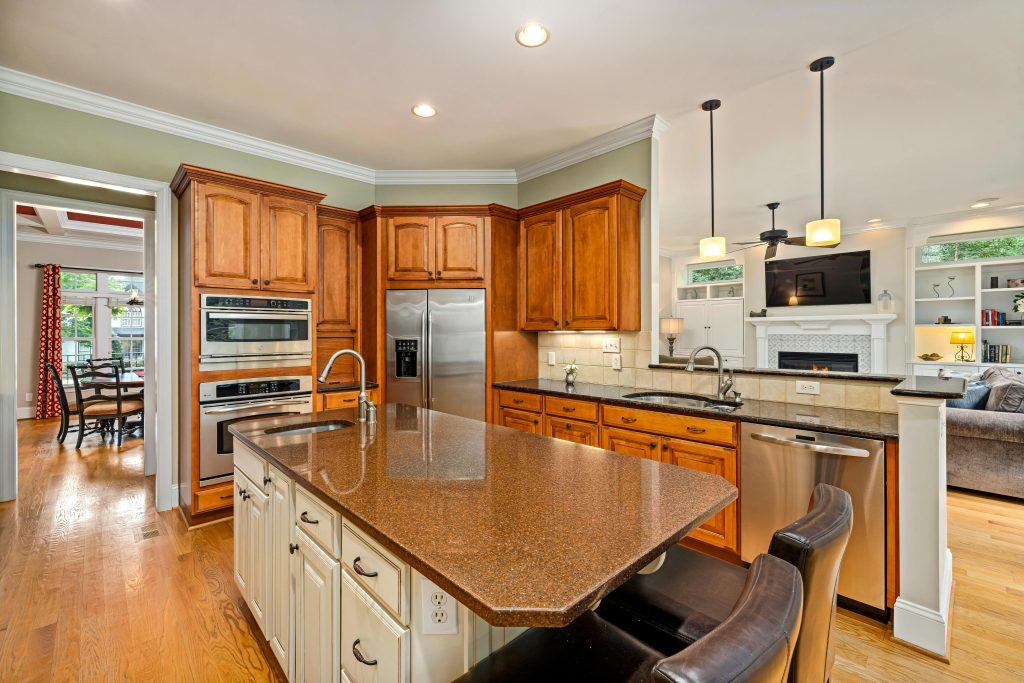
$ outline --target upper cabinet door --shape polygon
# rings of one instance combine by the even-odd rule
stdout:
[[[485,270],[484,241],[484,218],[479,216],[444,216],[435,219],[436,259],[436,278],[450,280],[470,280],[483,279]]]
[[[721,301],[709,300],[707,304],[708,343],[718,349],[723,355],[736,356],[743,356],[744,344],[744,337],[743,322],[744,316],[742,300],[725,300]]]
[[[194,253],[195,285],[244,289],[259,289],[260,250],[259,245],[259,194],[228,186],[211,183],[197,183],[195,200]]]
[[[617,196],[599,198],[572,206],[564,211],[562,251],[563,257],[563,329],[589,329],[608,330],[617,328],[618,270],[618,243]]]
[[[562,283],[561,265],[562,211],[552,211],[528,217],[520,221],[520,279],[519,328],[526,330],[552,330],[561,329],[562,317]]]
[[[318,226],[319,238],[318,311],[317,330],[352,331],[357,328],[358,294],[358,255],[357,224],[353,221],[320,217]]]
[[[708,324],[707,317],[708,313],[707,302],[703,300],[675,302],[672,316],[683,319],[683,332],[677,336],[674,348],[676,355],[687,357],[692,350],[709,343],[707,330]]]
[[[388,278],[394,280],[429,280],[434,278],[434,218],[425,216],[389,217],[387,223],[387,246]]]
[[[316,282],[317,260],[316,236],[314,230],[315,206],[309,202],[267,195],[263,195],[261,203],[261,288],[273,290],[303,292],[313,292]]]

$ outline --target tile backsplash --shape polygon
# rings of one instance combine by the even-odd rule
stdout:
[[[579,369],[577,381],[582,382],[671,391],[714,394],[717,378],[715,373],[657,369],[649,368],[651,349],[650,331],[607,333],[538,333],[538,377],[548,379],[564,379],[564,365],[575,362]],[[820,394],[796,394],[796,378],[773,375],[736,374],[734,387],[746,398],[770,401],[891,413],[898,412],[897,402],[891,392],[894,383],[831,379],[812,380],[819,382]],[[604,340],[619,338],[622,370],[612,369],[614,353],[602,351]],[[555,366],[548,365],[549,352],[555,353]]]

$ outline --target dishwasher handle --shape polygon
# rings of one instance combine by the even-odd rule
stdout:
[[[774,435],[754,432],[750,434],[752,439],[773,444],[783,445],[819,453],[855,457],[870,457],[869,451],[865,449],[847,447],[831,445],[826,445],[786,438]]]

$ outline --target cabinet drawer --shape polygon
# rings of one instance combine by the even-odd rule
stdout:
[[[567,419],[556,416],[550,415],[545,418],[545,435],[554,438],[591,446],[599,447],[599,430],[598,425],[593,423]]]
[[[542,412],[542,403],[543,397],[539,395],[504,390],[500,390],[499,395],[499,406],[535,412]]]
[[[232,482],[227,482],[199,489],[194,492],[192,514],[195,515],[218,509],[229,507],[233,504],[233,499],[235,494],[235,490]]]
[[[267,490],[268,463],[263,459],[256,455],[246,447],[235,440],[233,454],[234,466],[243,472],[264,494]]]
[[[320,402],[321,410],[326,410],[346,408],[358,408],[358,389],[353,391],[335,392],[329,392],[320,394],[321,398]],[[367,395],[370,401],[375,404],[379,404],[379,395],[377,389],[367,389]]]
[[[340,515],[331,510],[303,488],[296,486],[295,491],[295,503],[294,516],[296,525],[323,547],[333,558],[338,559],[340,555]]]
[[[602,409],[602,417],[604,425],[657,433],[702,442],[730,445],[736,445],[736,424],[733,422],[612,406],[604,405]]]
[[[598,418],[598,404],[594,402],[547,396],[545,400],[545,413],[552,417],[564,417],[591,422],[596,422]]]
[[[409,631],[393,620],[357,583],[344,569],[342,575],[342,603],[344,607],[341,620],[341,661],[343,670],[352,683],[396,683],[409,681]]]
[[[371,593],[404,624],[409,622],[408,577],[408,566],[343,520],[342,527],[342,565],[356,578],[359,583]]]

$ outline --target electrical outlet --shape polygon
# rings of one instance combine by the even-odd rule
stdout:
[[[820,395],[820,382],[810,381],[796,381],[796,393],[799,394]]]
[[[448,635],[458,634],[458,611],[459,603],[448,594],[427,578],[420,576],[420,598],[422,619],[421,630],[423,634]]]
[[[606,353],[619,353],[621,349],[619,337],[605,337],[603,340],[602,351]]]
[[[612,365],[611,366],[613,370],[622,370],[622,355],[617,353],[612,355],[611,360]]]
[[[28,391],[25,395],[25,402],[28,403],[32,403],[34,398],[32,393]]]
[[[556,365],[556,353],[553,351],[549,351],[547,354],[547,365],[552,366]]]

